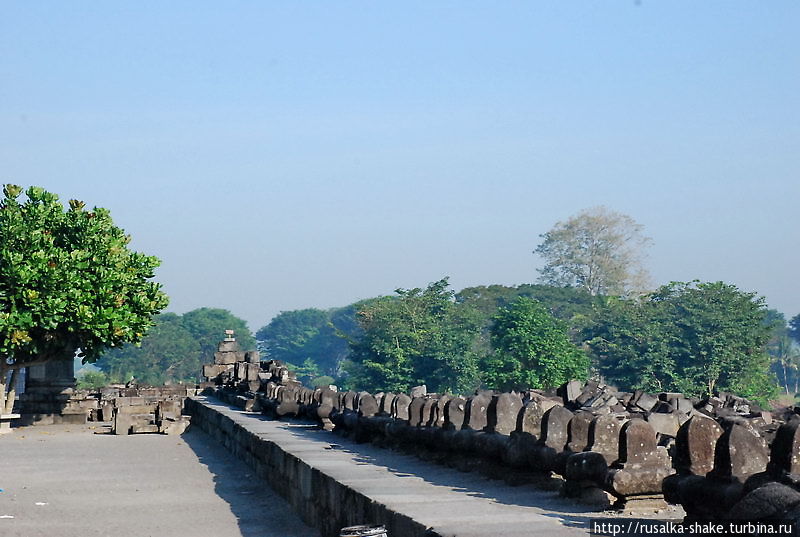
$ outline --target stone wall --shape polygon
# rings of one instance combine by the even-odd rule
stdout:
[[[697,401],[676,393],[622,392],[610,386],[572,381],[553,391],[532,390],[521,393],[478,392],[468,397],[426,393],[424,386],[413,389],[411,394],[338,392],[333,386],[314,390],[302,386],[282,364],[276,361],[261,362],[256,373],[243,356],[212,378],[214,395],[246,410],[260,412],[275,418],[303,418],[361,441],[412,452],[420,457],[466,471],[475,470],[513,484],[531,483],[554,488],[597,508],[615,507],[632,511],[665,507],[667,502],[681,504],[690,518],[745,518],[753,520],[777,516],[794,517],[795,506],[800,514],[800,417],[793,410],[777,417],[730,393]]]
[[[322,537],[338,537],[341,528],[370,521],[384,525],[389,535],[409,537],[440,537],[404,514],[393,510],[341,482],[334,477],[285,449],[279,444],[236,422],[230,417],[199,401],[188,399],[187,410],[192,414],[192,423],[216,439],[235,456],[253,468],[258,476],[266,480],[274,491],[283,497],[307,524],[319,528]]]

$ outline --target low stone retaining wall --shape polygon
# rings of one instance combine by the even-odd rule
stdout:
[[[186,400],[186,409],[192,417],[192,425],[200,428],[218,441],[234,455],[251,466],[259,477],[265,479],[276,492],[285,498],[306,523],[320,529],[322,537],[338,537],[341,528],[358,524],[371,523],[384,525],[391,536],[416,537],[440,537],[434,532],[428,532],[426,528],[402,513],[395,512],[358,491],[340,482],[334,477],[305,461],[284,442],[276,441],[266,434],[257,432],[256,420],[249,424],[238,422],[232,417],[219,411],[202,396]]]
[[[775,415],[732,393],[692,400],[679,393],[626,392],[595,382],[570,381],[555,391],[530,390],[520,393],[478,392],[469,396],[426,393],[424,385],[406,393],[337,392],[334,386],[313,390],[301,385],[281,362],[263,361],[256,375],[242,353],[235,354],[235,341],[220,346],[217,362],[230,361],[225,370],[213,370],[214,394],[244,409],[258,411],[275,418],[299,417],[314,420],[322,427],[353,437],[356,441],[396,448],[463,470],[478,470],[490,477],[505,479],[512,484],[531,482],[560,488],[564,494],[603,509],[611,506],[629,511],[664,508],[669,503],[682,505],[689,518],[744,518],[754,520],[779,517],[800,518],[800,407]],[[780,507],[763,507],[773,503]]]

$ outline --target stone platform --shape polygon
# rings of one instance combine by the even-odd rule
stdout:
[[[589,519],[613,514],[588,513],[585,506],[569,502],[554,491],[549,492],[529,486],[512,487],[500,482],[487,480],[474,473],[466,474],[367,444],[356,444],[332,433],[299,423],[267,420],[256,414],[235,409],[212,398],[196,397],[189,406],[194,426],[199,426],[223,443],[231,454],[244,460],[280,494],[286,499],[308,524],[321,528],[323,537],[335,536],[340,527],[358,524],[384,524],[392,537],[484,537],[488,535],[502,535],[506,537],[528,537],[532,535],[569,536],[588,535]],[[671,518],[670,512],[657,514],[658,518]]]
[[[292,512],[287,503],[254,477],[253,471],[200,430],[190,430],[182,436],[154,435],[118,436],[93,432],[106,430],[102,427],[58,425],[14,428],[12,433],[0,437],[0,535],[4,537],[148,537],[317,537],[318,531],[307,526]]]

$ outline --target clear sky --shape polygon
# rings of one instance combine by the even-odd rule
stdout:
[[[601,204],[634,217],[653,240],[647,263],[657,285],[672,280],[722,280],[766,296],[769,305],[792,317],[800,311],[800,210],[800,3],[794,1],[662,1],[212,2],[65,2],[0,2],[0,182],[40,185],[63,196],[110,209],[116,222],[134,237],[133,247],[164,259],[158,275],[178,314],[202,306],[228,308],[258,329],[280,310],[344,305],[402,287],[421,287],[448,274],[455,290],[471,285],[532,283],[542,262],[532,254],[543,232],[582,209]]]

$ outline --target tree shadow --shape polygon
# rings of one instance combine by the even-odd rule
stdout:
[[[288,503],[271,489],[268,483],[256,475],[255,470],[247,466],[244,462],[233,456],[222,445],[199,428],[194,426],[181,436],[196,455],[200,463],[206,466],[213,477],[216,494],[228,504],[237,521],[242,537],[319,537],[319,531],[304,524]]]

